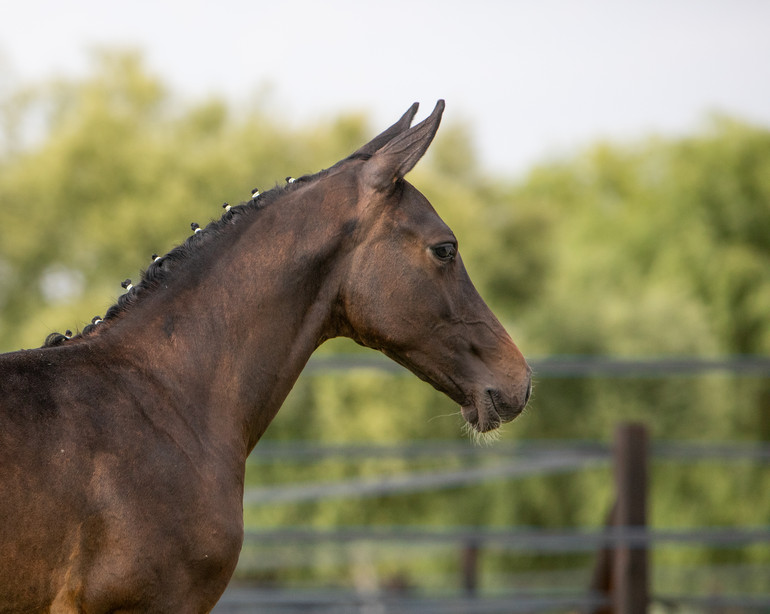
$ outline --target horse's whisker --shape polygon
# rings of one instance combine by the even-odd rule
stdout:
[[[429,423],[437,419],[446,418],[462,415],[460,411],[456,411],[458,412],[454,412],[447,414],[437,415],[430,418],[426,421]]]

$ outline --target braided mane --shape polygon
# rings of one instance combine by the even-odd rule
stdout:
[[[229,207],[220,218],[211,222],[203,229],[197,230],[182,243],[162,257],[156,257],[147,269],[143,271],[141,281],[134,285],[129,285],[126,292],[119,297],[116,303],[108,309],[103,319],[96,317],[77,334],[53,332],[47,336],[42,347],[53,347],[62,345],[71,340],[86,337],[96,331],[98,327],[116,318],[129,309],[140,300],[160,286],[181,264],[189,260],[202,244],[214,240],[222,234],[228,226],[237,223],[245,216],[249,216],[271,204],[300,184],[314,179],[327,171],[322,171],[314,175],[306,175],[290,182],[288,177],[286,185],[276,187],[236,206]]]
[[[243,215],[250,215],[264,208],[299,186],[320,178],[349,160],[367,160],[372,157],[370,153],[356,152],[326,169],[311,175],[305,175],[295,179],[287,176],[285,185],[277,185],[272,189],[264,193],[259,193],[250,200],[228,208],[220,219],[210,222],[204,229],[196,230],[185,242],[174,248],[166,255],[155,259],[143,273],[141,281],[134,285],[118,298],[117,302],[108,309],[103,319],[96,317],[77,334],[72,336],[68,330],[66,334],[53,332],[47,336],[42,347],[52,347],[62,345],[68,341],[89,336],[103,323],[118,317],[144,296],[156,289],[163,281],[167,280],[172,270],[182,263],[190,259],[202,242],[207,242],[222,234],[228,225],[236,223]]]

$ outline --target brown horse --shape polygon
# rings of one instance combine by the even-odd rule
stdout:
[[[403,179],[424,154],[437,131],[444,105],[441,100],[428,118],[411,128],[416,104],[395,124],[346,159],[315,175],[302,177],[235,207],[150,266],[140,283],[130,287],[104,319],[75,336],[52,335],[43,348],[0,355],[0,612],[208,612],[222,594],[236,565],[243,537],[242,499],[246,458],[274,417],[313,351],[327,339],[343,335],[383,352],[460,404],[465,421],[482,433],[518,416],[529,398],[531,372],[521,353],[475,290],[460,259],[454,234],[440,219],[424,196]]]

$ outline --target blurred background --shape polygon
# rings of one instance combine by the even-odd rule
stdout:
[[[694,537],[658,541],[650,554],[654,611],[770,611],[770,170],[770,4],[752,0],[657,2],[350,2],[138,1],[124,7],[87,0],[57,3],[32,0],[4,9],[0,27],[0,351],[37,347],[51,331],[79,330],[115,302],[125,277],[138,278],[153,253],[165,253],[187,237],[192,220],[203,224],[221,214],[220,204],[246,200],[251,190],[328,167],[393,122],[416,100],[423,104],[419,120],[443,97],[448,109],[431,151],[409,177],[456,232],[469,275],[537,371],[531,407],[490,447],[479,447],[461,434],[458,407],[418,379],[344,340],[321,347],[249,461],[245,513],[248,534],[238,571],[221,611],[273,611],[410,612],[573,611],[590,584],[602,529],[614,499],[610,439],[619,422],[644,423],[650,436],[648,521],[650,530]]]

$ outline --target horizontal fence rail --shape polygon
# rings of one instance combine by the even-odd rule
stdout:
[[[485,480],[505,478],[510,479],[569,472],[609,464],[612,455],[610,445],[601,443],[571,442],[536,444],[497,445],[493,448],[480,449],[465,442],[423,442],[419,444],[388,446],[358,446],[263,442],[251,455],[249,463],[254,464],[338,457],[347,459],[400,457],[409,458],[449,456],[462,457],[483,457],[486,462],[481,466],[441,470],[417,471],[402,474],[355,477],[342,480],[246,488],[243,504],[255,506],[306,502],[343,498],[366,498],[453,488],[479,483]],[[651,460],[704,461],[770,463],[770,444],[714,444],[662,443],[651,447]]]
[[[523,593],[502,597],[489,597],[482,600],[471,598],[415,598],[351,593],[347,591],[302,591],[301,593],[230,587],[214,609],[214,614],[244,614],[256,612],[263,614],[448,614],[509,614],[551,612],[590,612],[609,605],[607,597],[592,594],[549,596]],[[745,596],[718,596],[696,597],[685,595],[669,595],[655,598],[653,601],[663,607],[663,611],[689,611],[723,613],[758,612],[765,613],[770,605],[770,598]]]
[[[563,611],[573,611],[577,608],[584,610],[604,606],[608,600],[598,595],[568,595],[547,597],[517,592],[514,600],[509,597],[487,598],[483,600],[461,597],[441,598],[398,597],[366,593],[360,594],[341,591],[304,591],[300,594],[293,594],[282,591],[243,589],[234,588],[227,591],[213,612],[217,614],[236,614],[258,612],[262,614],[292,614],[296,613],[329,614],[509,614]]]
[[[360,527],[328,530],[318,530],[310,528],[285,528],[245,532],[245,541],[263,545],[280,544],[376,542],[419,546],[427,544],[449,545],[474,544],[490,549],[545,553],[550,552],[593,552],[600,548],[613,547],[622,544],[634,548],[645,548],[664,545],[695,546],[703,545],[720,548],[735,548],[764,543],[770,545],[770,527],[733,528],[661,529],[650,529],[638,527],[616,527],[591,531],[581,530],[506,530],[466,528],[438,529],[427,527],[400,527],[378,528]]]
[[[602,455],[560,454],[559,456],[503,462],[489,466],[449,470],[417,471],[399,475],[383,475],[354,478],[334,482],[328,481],[282,486],[247,488],[244,494],[244,505],[267,505],[279,503],[295,503],[347,497],[360,498],[428,491],[474,484],[487,479],[522,477],[549,473],[570,472],[597,464],[605,464],[606,460]]]
[[[457,440],[431,440],[402,444],[323,444],[293,440],[289,441],[261,441],[251,454],[248,461],[250,465],[277,462],[304,462],[339,457],[347,459],[362,459],[395,458],[406,459],[435,458],[445,456],[467,459],[519,458],[530,461],[546,458],[572,458],[577,457],[609,460],[611,456],[610,442],[571,440],[526,441],[510,443],[498,442],[488,447],[475,446],[467,441]],[[748,461],[770,462],[770,444],[750,442],[716,443],[708,442],[660,442],[651,444],[650,455],[653,460],[701,461],[706,460]]]
[[[592,356],[553,356],[527,359],[537,378],[558,377],[657,377],[677,375],[687,376],[721,372],[747,376],[770,376],[770,357],[760,356],[737,356],[706,358],[694,357],[615,358]],[[346,371],[360,369],[371,369],[394,374],[407,374],[406,369],[378,352],[343,354],[317,354],[312,356],[305,369],[305,373],[312,374],[333,371]]]

